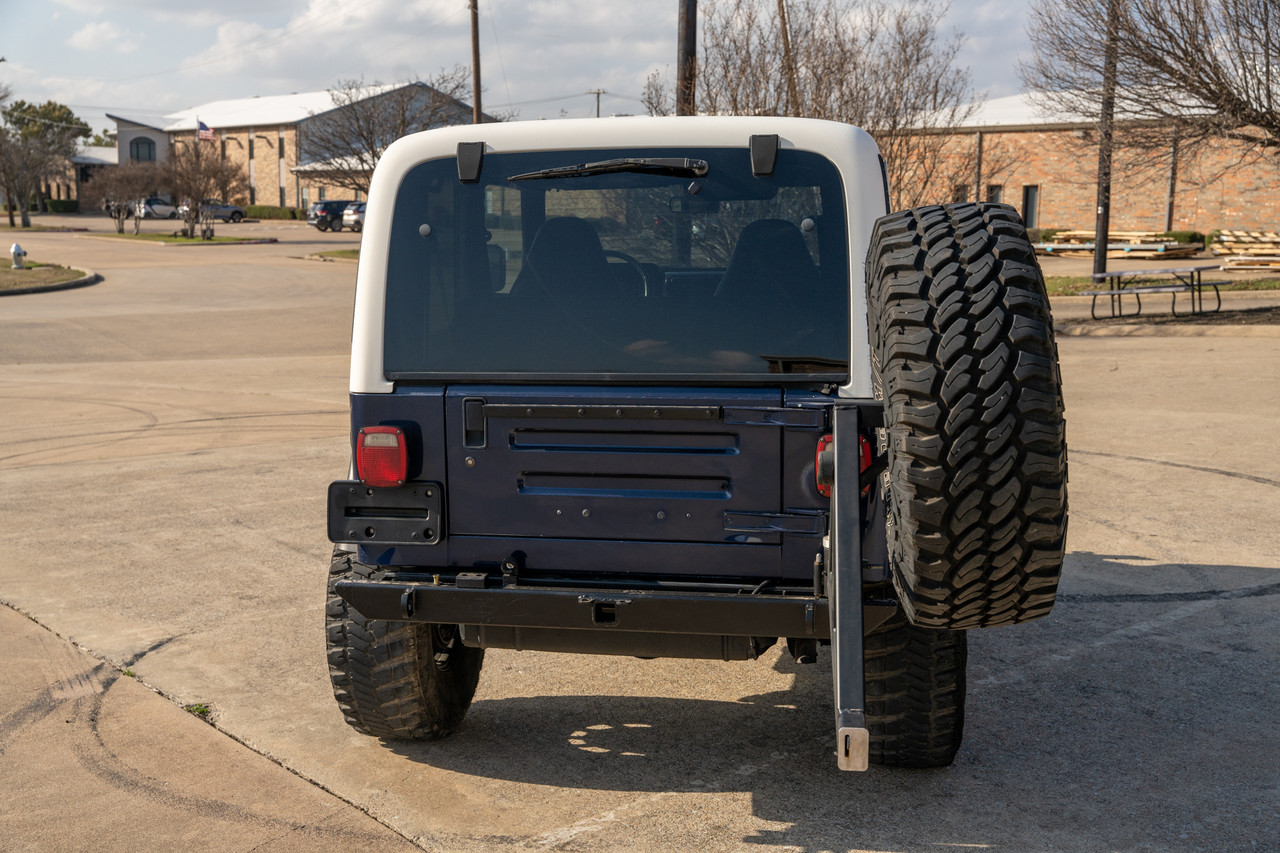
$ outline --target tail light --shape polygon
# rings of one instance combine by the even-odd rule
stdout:
[[[815,476],[817,492],[824,497],[831,497],[835,475],[834,440],[833,435],[825,435],[818,441],[815,458]],[[872,452],[869,440],[863,436],[859,436],[859,467],[860,473],[870,467],[872,459]],[[870,490],[869,486],[862,490],[863,496],[869,495]]]
[[[356,442],[356,467],[358,478],[362,484],[373,487],[394,487],[403,485],[407,477],[407,452],[404,434],[400,429],[392,426],[370,426],[359,430]]]

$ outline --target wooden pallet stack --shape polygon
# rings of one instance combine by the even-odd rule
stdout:
[[[1280,269],[1280,233],[1269,231],[1252,231],[1225,229],[1219,231],[1213,242],[1212,250],[1215,255],[1224,255],[1223,269]]]
[[[1202,251],[1202,245],[1194,243],[1180,243],[1161,238],[1160,232],[1144,231],[1108,231],[1107,258],[1162,259],[1186,257]],[[1091,230],[1058,231],[1052,243],[1036,243],[1035,247],[1038,254],[1072,257],[1093,257],[1095,232]]]

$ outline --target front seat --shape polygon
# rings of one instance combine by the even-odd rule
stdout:
[[[598,235],[590,223],[575,217],[558,217],[546,221],[537,231],[522,268],[512,285],[511,294],[520,296],[543,295],[567,299],[623,295],[611,271]]]
[[[818,270],[799,229],[792,222],[776,219],[763,219],[750,223],[742,230],[723,277],[714,294],[716,299],[729,299],[745,305],[787,305],[799,300],[812,299],[816,294],[819,281]]]

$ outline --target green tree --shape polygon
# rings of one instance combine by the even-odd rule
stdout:
[[[64,105],[51,101],[39,106],[20,100],[3,107],[0,125],[0,185],[8,202],[10,226],[14,225],[14,206],[19,209],[22,227],[30,227],[28,203],[33,196],[40,196],[43,183],[66,169],[80,139],[92,135],[89,126]]]

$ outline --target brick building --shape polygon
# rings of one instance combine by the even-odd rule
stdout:
[[[250,183],[246,197],[232,200],[240,203],[305,208],[310,202],[327,198],[350,198],[353,194],[326,181],[325,171],[305,168],[315,159],[308,154],[306,140],[309,127],[318,117],[335,109],[331,93],[327,91],[216,101],[170,114],[158,121],[108,114],[117,124],[117,149],[120,162],[135,161],[164,162],[173,146],[191,144],[215,145],[221,157],[244,166]],[[359,100],[374,99],[409,86],[423,87],[425,98],[430,88],[420,83],[368,86]],[[451,112],[470,121],[472,107],[453,100]],[[197,143],[201,123],[212,132],[213,140]]]
[[[1097,157],[1096,122],[1080,116],[1051,115],[1040,109],[1024,94],[983,102],[965,125],[945,130],[951,137],[946,148],[953,156],[975,158],[974,179],[951,189],[952,200],[975,199],[1002,201],[1019,208],[1030,227],[1092,229],[1096,221]],[[1195,157],[1176,154],[1171,134],[1169,150],[1160,158],[1118,150],[1113,163],[1111,227],[1117,230],[1192,230],[1206,233],[1219,228],[1280,230],[1280,160],[1246,144],[1226,139]]]

